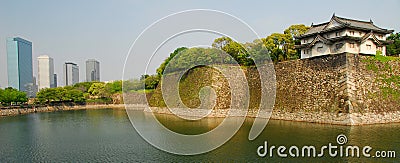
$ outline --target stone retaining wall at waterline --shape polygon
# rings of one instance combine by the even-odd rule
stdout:
[[[43,106],[27,108],[16,108],[4,109],[0,109],[0,116],[11,116],[27,114],[31,113],[42,112],[52,112],[59,111],[78,110],[85,110],[104,109],[125,109],[125,105],[123,104],[110,104],[108,105],[71,105],[51,106]],[[144,105],[136,105],[129,108],[137,108],[141,110],[143,110]]]

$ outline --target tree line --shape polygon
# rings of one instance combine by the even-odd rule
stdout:
[[[18,104],[26,103],[28,100],[27,96],[25,92],[19,91],[17,89],[10,87],[3,89],[0,88],[0,104],[6,106]]]

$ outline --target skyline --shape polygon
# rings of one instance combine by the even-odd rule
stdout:
[[[315,1],[300,2],[294,1],[276,2],[255,2],[241,3],[237,1],[217,1],[187,2],[183,1],[165,2],[159,2],[155,5],[154,1],[139,2],[135,1],[126,1],[112,2],[108,1],[84,2],[79,1],[57,2],[47,0],[38,2],[25,1],[22,3],[13,1],[7,2],[0,2],[0,25],[2,29],[0,33],[0,87],[7,87],[7,65],[6,61],[7,55],[5,47],[6,37],[21,37],[33,43],[33,59],[41,55],[48,55],[54,58],[55,74],[63,75],[62,64],[70,61],[84,66],[86,60],[93,58],[102,62],[102,70],[101,75],[103,81],[122,79],[123,63],[132,43],[147,26],[159,19],[170,14],[184,10],[200,8],[219,10],[233,15],[248,23],[262,38],[277,32],[281,33],[292,24],[303,24],[307,25],[316,24],[329,20],[333,13],[339,16],[363,20],[373,20],[376,25],[399,32],[400,28],[396,20],[400,20],[400,13],[398,13],[400,2],[395,0],[382,2],[370,1],[337,1],[329,5]],[[157,67],[176,47],[167,47],[162,56],[154,57],[154,65],[150,65],[149,69],[153,74]],[[215,36],[202,38],[203,42],[211,44]],[[33,69],[34,75],[37,79],[37,63],[33,60]],[[85,73],[81,72],[79,78],[82,83],[85,79]],[[187,45],[176,45],[179,46],[193,46],[189,41]],[[145,72],[135,72],[136,77]],[[57,82],[64,84],[63,77]],[[248,42],[253,40],[238,40]],[[14,12],[16,8],[19,12]]]

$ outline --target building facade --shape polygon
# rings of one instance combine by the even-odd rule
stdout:
[[[53,75],[54,85],[52,86],[57,87],[58,87],[58,80],[57,82],[58,78],[57,80],[57,74],[55,74]]]
[[[100,65],[98,61],[93,59],[90,59],[86,61],[86,81],[90,82],[91,81],[100,81]]]
[[[45,88],[54,88],[55,81],[54,80],[54,63],[52,58],[46,55],[42,55],[37,58],[38,62],[38,82],[39,90]]]
[[[33,97],[35,94],[31,91],[27,90],[32,90],[33,80],[32,57],[32,43],[26,40],[19,37],[13,38],[7,38],[6,42],[7,50],[7,62],[8,82],[8,86],[18,89],[18,90],[26,92],[29,97]]]
[[[330,54],[336,54],[348,52],[349,53],[362,54],[375,55],[379,50],[382,55],[386,55],[386,45],[391,42],[386,41],[386,35],[392,33],[394,30],[383,29],[373,24],[372,20],[368,21],[363,21],[344,18],[333,15],[331,21],[316,25],[311,25],[311,27],[305,34],[295,37],[296,39],[300,40],[301,44],[295,47],[300,50],[301,58],[307,58]]]
[[[64,65],[64,76],[65,84],[66,86],[71,85],[73,85],[79,82],[79,66],[75,63],[70,62],[66,62]]]

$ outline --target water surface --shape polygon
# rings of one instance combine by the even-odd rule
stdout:
[[[400,162],[400,124],[391,124],[360,126],[355,127],[271,120],[267,127],[258,138],[253,141],[247,140],[253,119],[247,119],[242,127],[236,135],[224,145],[211,152],[193,156],[180,156],[164,152],[155,148],[142,139],[134,130],[124,110],[103,109],[105,110],[85,110],[44,113],[38,113],[26,115],[0,118],[0,162],[42,162],[46,161],[57,162],[111,162],[166,162],[184,162],[188,161],[217,162],[234,162],[274,161],[284,162],[288,161],[307,162]],[[398,157],[393,159],[369,158],[334,158],[330,157],[314,158],[280,158],[275,155],[271,157],[259,157],[256,149],[266,141],[272,145],[298,146],[311,145],[318,147],[332,143],[336,143],[336,136],[340,134],[345,134],[348,139],[348,144],[362,146],[368,145],[377,150],[395,150]],[[168,115],[157,115],[158,119],[174,131],[187,134],[194,134],[203,133],[217,126],[224,119],[218,118],[207,118],[200,121],[187,121]],[[149,114],[138,111],[134,114],[142,115],[146,126],[146,118]],[[158,130],[148,130],[156,135]]]

